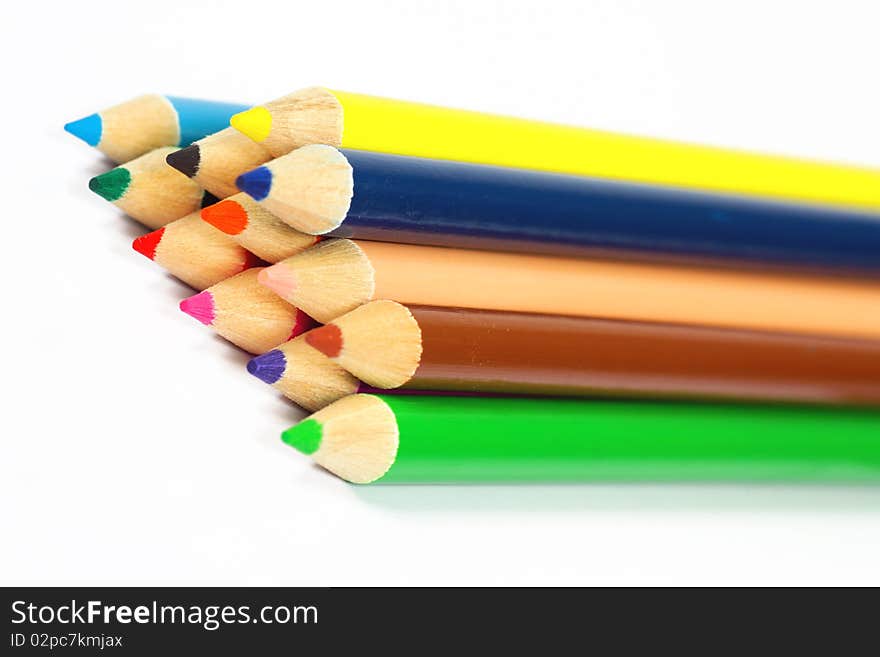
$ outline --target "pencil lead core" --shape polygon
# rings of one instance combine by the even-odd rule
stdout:
[[[215,318],[215,311],[213,295],[207,291],[203,291],[195,295],[181,301],[179,305],[180,310],[208,326],[212,325]]]
[[[277,349],[275,349],[250,360],[247,365],[247,369],[249,373],[270,385],[276,383],[283,375],[286,368],[286,359],[284,353]]]
[[[237,130],[256,142],[262,142],[267,138],[271,130],[272,120],[270,112],[264,107],[260,106],[256,106],[248,110],[233,115],[230,120],[230,125]]]
[[[258,282],[273,291],[284,299],[288,300],[296,289],[296,280],[294,271],[283,263],[279,263],[261,271],[258,276]]]
[[[272,185],[272,173],[267,167],[262,166],[241,175],[236,179],[236,185],[239,190],[246,193],[257,201],[262,201],[269,195]]]
[[[328,324],[310,331],[306,336],[306,342],[311,346],[330,358],[336,358],[340,353],[343,346],[343,338],[341,330],[334,324]]]
[[[306,455],[311,455],[319,449],[322,437],[322,428],[319,422],[312,418],[308,418],[289,428],[282,433],[282,441]]]
[[[164,227],[135,239],[132,244],[133,249],[151,260],[155,258],[155,251],[162,238],[164,231]]]
[[[200,148],[196,143],[168,154],[166,157],[166,163],[170,166],[187,176],[191,178],[195,177],[198,173],[200,161]]]
[[[231,235],[235,235],[239,234],[247,228],[249,220],[248,214],[242,206],[235,201],[226,199],[202,209],[201,214],[202,219],[222,232]]]
[[[94,177],[89,182],[89,189],[99,195],[106,200],[110,202],[114,202],[123,196],[130,185],[131,179],[131,175],[128,169],[124,167],[118,167]]]
[[[83,118],[65,124],[64,129],[69,133],[85,142],[87,144],[94,147],[99,144],[102,136],[102,120],[99,114],[92,114]]]

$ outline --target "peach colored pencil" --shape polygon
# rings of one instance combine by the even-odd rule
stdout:
[[[713,268],[566,258],[348,240],[327,240],[260,272],[259,281],[320,322],[329,321],[373,299],[390,299],[402,303],[691,324],[864,338],[880,338],[880,281]]]

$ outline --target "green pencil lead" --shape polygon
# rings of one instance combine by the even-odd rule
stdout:
[[[322,429],[320,424],[314,419],[307,419],[282,432],[282,441],[306,455],[311,455],[319,449],[322,437]]]

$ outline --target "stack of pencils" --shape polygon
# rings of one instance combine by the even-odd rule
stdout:
[[[66,129],[120,164],[90,181],[90,188],[151,229],[132,246],[199,292],[180,303],[182,310],[254,356],[247,371],[314,414],[282,433],[283,441],[350,482],[629,481],[880,481],[880,170],[635,137],[310,87],[254,108],[156,95],[144,96],[67,125]]]

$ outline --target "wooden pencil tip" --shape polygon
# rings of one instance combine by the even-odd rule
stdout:
[[[340,399],[321,409],[305,420],[283,432],[282,439],[285,443],[310,456],[320,465],[348,482],[361,484],[370,483],[382,478],[395,463],[400,443],[400,434],[395,413],[380,397],[364,394],[354,394]]]
[[[261,272],[258,281],[281,296],[291,304],[305,311],[319,322],[326,323],[334,320],[341,315],[371,300],[375,289],[374,271],[364,251],[352,241],[343,239],[325,240],[278,263]]]
[[[200,148],[196,143],[168,154],[166,157],[166,163],[173,168],[191,178],[195,177],[198,173],[200,161]]]
[[[248,193],[267,210],[295,229],[313,235],[330,233],[340,227],[348,215],[354,192],[354,169],[343,152],[332,146],[320,144],[310,144],[297,149],[241,176],[237,182],[239,189]]]
[[[304,339],[301,335],[280,345],[273,350],[253,359],[248,367],[250,373],[279,390],[288,398],[304,408],[314,411],[357,391],[361,383],[344,369],[313,348]]]
[[[132,244],[133,249],[151,260],[155,259],[155,252],[158,245],[161,240],[164,233],[164,227],[135,239]]]
[[[307,334],[307,342],[326,355],[362,381],[377,388],[392,389],[408,384],[418,368],[422,354],[422,339],[421,328],[408,307],[390,300],[374,300],[336,318],[331,324]]]

